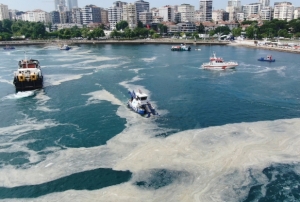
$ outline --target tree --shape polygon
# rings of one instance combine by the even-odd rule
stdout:
[[[122,30],[120,29],[124,30],[127,26],[128,28],[128,22],[126,21],[120,21],[120,22],[116,24],[116,29],[118,30]]]
[[[205,32],[205,28],[203,24],[201,22],[198,28],[198,33],[204,33]]]
[[[138,21],[138,23],[137,27],[139,28],[143,28],[144,26],[142,22],[140,21]]]
[[[233,29],[232,30],[232,34],[234,37],[241,36],[242,29],[240,28],[235,28]]]

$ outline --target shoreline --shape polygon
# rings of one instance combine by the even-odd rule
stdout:
[[[6,45],[13,46],[39,45],[51,45],[66,44],[70,45],[93,44],[110,44],[137,45],[158,44],[156,45],[162,44],[177,45],[182,44],[193,45],[197,46],[198,45],[226,45],[231,46],[251,48],[268,50],[275,51],[293,53],[300,54],[300,47],[299,49],[291,47],[283,46],[277,47],[279,46],[261,45],[255,45],[253,40],[247,41],[238,41],[230,42],[226,41],[206,40],[207,41],[201,40],[196,41],[190,40],[166,39],[158,39],[152,40],[141,39],[139,40],[42,40],[30,41],[32,40],[24,41],[0,41],[0,48],[1,46],[5,47]]]

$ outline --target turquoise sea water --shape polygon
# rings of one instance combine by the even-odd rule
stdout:
[[[300,150],[300,118],[299,55],[287,53],[227,46],[193,46],[191,52],[173,52],[168,45],[94,45],[75,46],[69,51],[59,51],[57,47],[45,46],[24,46],[12,51],[2,51],[0,55],[0,110],[1,114],[0,131],[0,200],[7,201],[78,201],[254,201],[300,201],[300,166],[299,162]],[[24,50],[28,57],[40,60],[45,80],[45,89],[16,94],[12,82],[18,60],[24,59]],[[157,117],[145,118],[133,112],[125,106],[129,97],[128,90],[140,90],[148,94],[151,102],[161,115]],[[236,70],[212,71],[202,69],[201,64],[207,61],[213,50],[226,60],[233,60],[240,63]],[[276,63],[264,63],[256,60],[271,53]],[[202,51],[193,51],[199,47]]]

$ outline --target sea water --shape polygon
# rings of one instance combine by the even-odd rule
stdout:
[[[299,58],[296,54],[227,46],[192,46],[191,52],[172,52],[169,45],[93,45],[74,46],[70,51],[61,51],[52,46],[22,46],[13,51],[1,53],[0,78],[0,200],[5,201],[218,201],[300,201],[300,184],[300,92],[299,81],[300,77]],[[28,58],[39,59],[44,76],[44,89],[16,93],[13,84],[13,73],[17,68],[18,60],[24,59],[24,51]],[[148,94],[159,115],[146,118],[131,111],[126,105],[131,90],[140,91]],[[240,65],[234,70],[210,71],[201,68],[201,64],[208,61],[212,51],[227,61],[237,61]],[[276,59],[275,63],[260,62],[256,60],[270,54]],[[202,51],[192,51],[199,47]]]

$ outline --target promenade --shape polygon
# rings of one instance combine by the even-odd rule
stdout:
[[[62,44],[75,45],[80,44],[168,44],[177,45],[181,44],[194,45],[226,45],[230,43],[225,41],[209,40],[200,40],[194,41],[194,40],[172,39],[167,38],[165,39],[147,39],[125,40],[35,40],[13,41],[4,41],[0,42],[0,46],[4,46],[8,45],[12,46],[25,45],[41,45]]]
[[[58,45],[67,44],[71,46],[73,45],[90,44],[137,44],[135,45],[142,44],[162,44],[177,45],[181,44],[194,45],[222,45],[239,46],[251,48],[270,50],[285,52],[295,53],[300,54],[300,46],[290,46],[284,45],[278,46],[274,44],[255,44],[253,40],[240,40],[242,41],[236,40],[231,42],[227,41],[207,40],[199,39],[195,41],[190,39],[189,40],[179,39],[164,38],[162,39],[147,39],[125,40],[35,40],[13,41],[1,41],[0,46],[4,46],[8,45],[12,46],[41,45]],[[300,44],[300,40],[298,43],[296,40],[295,44]],[[292,43],[292,41],[289,42]],[[282,44],[288,44],[287,43]]]

